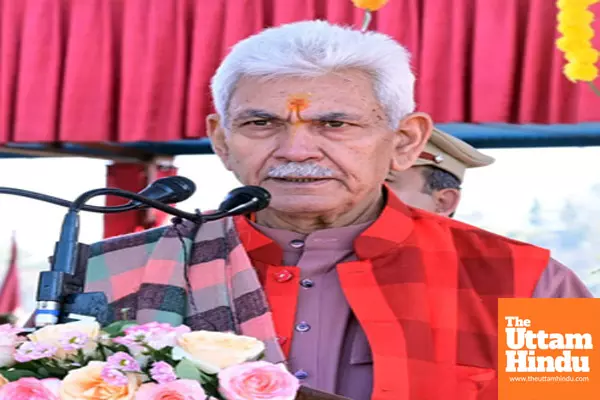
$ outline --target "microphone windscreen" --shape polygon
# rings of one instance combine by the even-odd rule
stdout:
[[[191,180],[182,176],[172,176],[155,180],[147,187],[138,193],[141,195],[166,204],[172,204],[184,201],[191,197],[196,191],[196,184]],[[142,202],[134,201],[131,203],[138,205],[142,205]]]
[[[231,191],[219,207],[219,211],[227,213],[234,211],[231,215],[246,214],[256,212],[268,207],[271,197],[270,193],[264,188],[257,186],[242,186]]]

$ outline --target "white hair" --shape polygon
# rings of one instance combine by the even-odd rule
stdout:
[[[302,21],[264,30],[237,43],[221,63],[211,81],[211,90],[216,112],[226,120],[229,104],[237,83],[242,76],[269,77],[285,75],[312,77],[346,69],[358,69],[366,72],[372,77],[375,94],[383,108],[393,129],[397,127],[401,119],[415,110],[414,89],[415,78],[410,65],[410,55],[406,48],[387,35],[374,32],[363,33],[354,29],[331,24],[325,21]]]

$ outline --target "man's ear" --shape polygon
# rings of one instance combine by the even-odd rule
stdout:
[[[433,122],[430,116],[425,113],[417,112],[409,115],[402,119],[397,130],[397,139],[395,149],[395,155],[390,169],[396,171],[402,171],[411,167],[420,155],[431,135],[433,127]]]
[[[461,197],[461,192],[457,189],[450,188],[434,191],[432,195],[434,200],[436,209],[436,213],[444,216],[449,217],[454,214],[459,204]]]
[[[226,138],[226,132],[221,123],[220,117],[216,114],[209,114],[206,119],[206,133],[208,138],[210,139],[212,148],[216,155],[220,158],[226,169],[231,170],[228,160],[229,160],[229,151]]]

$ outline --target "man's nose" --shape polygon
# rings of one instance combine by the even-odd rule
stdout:
[[[322,158],[322,153],[318,144],[319,140],[312,131],[311,124],[307,122],[298,121],[291,124],[284,135],[282,135],[277,149],[273,155],[278,158],[284,159],[289,161],[300,162],[310,160],[316,160]]]

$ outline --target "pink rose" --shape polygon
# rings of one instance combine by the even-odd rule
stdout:
[[[198,381],[182,379],[161,384],[151,383],[143,384],[136,393],[135,400],[205,400],[207,396]]]
[[[264,400],[295,400],[300,385],[299,381],[295,376],[288,372],[282,364],[277,365],[264,361],[256,361],[236,365],[226,368],[218,373],[219,386],[219,392],[229,400],[243,400],[257,398]]]
[[[59,400],[58,393],[60,382],[58,379],[48,379],[40,380],[33,378],[22,378],[16,381],[7,383],[0,388],[0,400]]]

